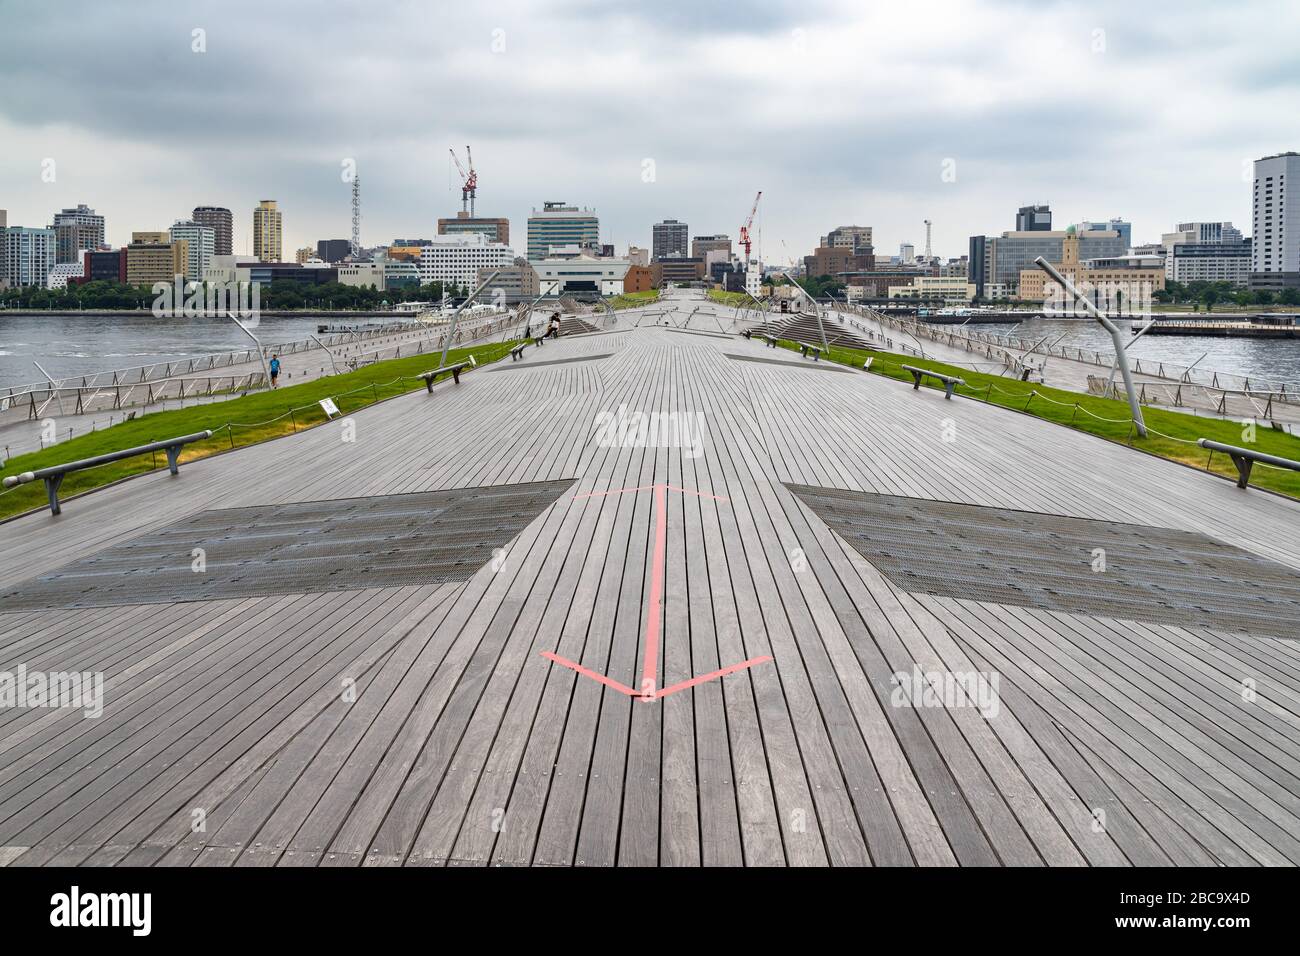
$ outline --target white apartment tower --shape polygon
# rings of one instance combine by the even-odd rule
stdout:
[[[1252,241],[1251,287],[1277,288],[1300,285],[1300,195],[1295,191],[1300,185],[1300,153],[1292,151],[1255,160],[1252,199]]]

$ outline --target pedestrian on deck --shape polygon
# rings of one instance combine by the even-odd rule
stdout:
[[[269,364],[269,369],[271,381],[271,387],[276,389],[278,377],[280,373],[281,364],[278,355],[273,355]]]

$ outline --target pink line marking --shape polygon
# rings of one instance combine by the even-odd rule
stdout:
[[[669,490],[725,502],[727,498],[662,483],[653,485],[609,490],[573,496],[573,500],[649,490],[654,490],[655,534],[652,558],[651,583],[646,612],[645,652],[642,685],[645,690],[639,691],[549,651],[540,652],[543,657],[622,693],[647,703],[754,666],[775,660],[769,655],[764,655],[681,682],[659,691],[655,691],[662,623],[662,608],[666,570],[667,495]]]
[[[666,688],[658,692],[657,698],[662,698],[679,691],[691,688],[700,684],[724,677],[742,670],[773,660],[770,655],[763,655],[719,670],[684,681]]]
[[[656,684],[666,561],[667,499],[667,485],[655,486],[655,533],[651,585],[647,607],[645,649],[642,685],[649,697],[653,697]]]
[[[641,696],[639,692],[608,677],[593,671],[577,663],[559,656],[553,653],[544,651],[540,655],[555,663],[570,669],[582,675],[593,679],[605,685],[630,696]]]

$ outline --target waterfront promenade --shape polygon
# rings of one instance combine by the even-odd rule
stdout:
[[[1296,865],[1300,856],[1300,504],[1011,411],[772,349],[700,324],[682,330],[620,314],[613,330],[571,337],[354,414],[352,441],[339,422],[107,488],[0,527],[0,670],[102,672],[103,716],[66,709],[0,709],[0,863],[187,866],[442,865]],[[677,326],[702,303],[676,292],[658,310]]]

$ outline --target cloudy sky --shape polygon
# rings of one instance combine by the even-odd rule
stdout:
[[[110,243],[125,243],[132,229],[163,229],[198,204],[225,205],[234,211],[236,252],[249,250],[252,206],[275,197],[284,213],[285,250],[350,233],[350,193],[340,174],[344,160],[355,159],[362,182],[364,244],[433,235],[436,218],[460,207],[447,147],[471,144],[479,177],[478,213],[510,217],[514,246],[523,249],[527,211],[550,199],[596,208],[605,241],[649,245],[651,223],[664,218],[686,220],[693,234],[737,231],[759,188],[763,258],[774,263],[805,254],[829,228],[842,224],[872,225],[879,253],[924,242],[924,218],[934,220],[934,253],[960,256],[970,234],[1009,230],[1018,204],[1049,201],[1058,225],[1119,215],[1133,221],[1135,241],[1155,240],[1178,220],[1233,220],[1249,232],[1247,163],[1261,155],[1300,147],[1300,4],[1285,2],[980,2],[840,0],[555,0],[528,2],[205,0],[0,0],[0,203],[14,225],[45,225],[57,209],[84,201],[106,216]]]

